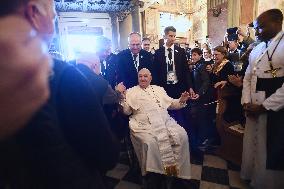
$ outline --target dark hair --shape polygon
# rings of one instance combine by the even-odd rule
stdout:
[[[225,56],[227,56],[227,49],[223,46],[217,46],[213,48],[213,51],[217,51],[221,53]]]
[[[159,39],[159,48],[163,46],[164,44],[164,39]]]
[[[205,48],[201,50],[204,51],[204,49],[206,49],[210,55],[211,53],[212,55],[212,52],[210,48]]]
[[[29,0],[1,0],[0,12],[0,16],[6,16],[10,14],[15,13],[17,10],[18,9],[22,6],[28,3]]]
[[[271,21],[278,22],[282,23],[283,21],[283,14],[280,9],[271,9],[269,10],[268,10],[262,13],[262,15],[265,14],[267,14],[269,17]]]
[[[169,26],[164,29],[164,33],[165,35],[169,33],[170,31],[175,32],[176,32],[176,30],[173,26]]]
[[[198,55],[202,55],[203,54],[201,49],[199,48],[195,48],[191,49],[191,55],[193,53],[197,53]]]
[[[144,41],[148,41],[146,40],[151,41],[150,38],[145,37],[142,39],[142,43]]]

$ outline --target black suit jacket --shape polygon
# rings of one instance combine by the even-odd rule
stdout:
[[[34,117],[29,124],[10,140],[4,142],[0,141],[0,174],[12,184],[11,188],[32,189],[67,189],[71,188],[78,189],[84,188],[89,189],[104,188],[101,177],[98,170],[103,171],[110,169],[116,164],[119,154],[118,141],[116,141],[111,132],[108,123],[101,106],[96,98],[96,93],[92,89],[89,83],[86,79],[76,68],[65,63],[56,60],[54,66],[54,74],[51,80],[51,96],[48,102]]]
[[[126,49],[121,52],[117,55],[118,73],[118,83],[123,82],[127,89],[137,85],[138,83],[138,78],[137,73],[138,73],[134,65],[132,55],[130,50]],[[141,50],[139,54],[139,64],[138,71],[143,68],[146,68],[152,71],[153,62],[151,57],[152,57],[151,53],[148,52],[142,49]]]
[[[97,96],[100,103],[103,104],[103,99],[108,87],[108,82],[103,77],[96,74],[89,68],[86,65],[82,64],[77,64],[77,68],[88,80],[95,91]]]
[[[204,60],[201,60],[195,64],[195,68],[192,71],[193,88],[196,93],[200,95],[199,96],[198,102],[203,103],[207,103],[212,101],[213,99],[213,87],[211,84],[209,73],[207,72],[206,67],[207,66]]]
[[[92,87],[88,80],[73,66],[68,66],[60,73],[61,68],[65,63],[63,62],[55,61],[54,67],[55,77],[52,83],[52,96],[56,105],[56,108],[60,124],[63,131],[68,142],[82,158],[91,171],[94,169],[98,169],[103,172],[112,168],[117,162],[119,154],[119,143],[115,138],[110,129],[110,127],[101,105],[98,100],[96,92]]]
[[[162,47],[157,50],[156,51],[154,57],[154,64],[153,62],[154,70],[153,74],[152,72],[154,83],[154,84],[158,85],[164,88],[169,96],[173,98],[179,98],[182,92],[187,91],[192,87],[192,82],[187,62],[186,55],[184,49],[181,48],[177,46],[174,46],[174,54],[175,66],[178,82],[179,83],[173,84],[167,84],[167,68],[165,52],[165,47]]]

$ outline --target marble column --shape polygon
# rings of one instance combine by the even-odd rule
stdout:
[[[228,0],[228,27],[235,27],[240,25],[240,0]]]
[[[139,8],[139,2],[137,1],[134,2],[134,7],[131,13],[132,19],[132,31],[135,32],[139,32],[140,34],[140,17],[139,13],[140,15]]]
[[[112,47],[113,51],[117,49],[119,49],[119,37],[120,39],[119,31],[119,27],[118,18],[116,14],[114,13],[109,13],[110,17],[111,17],[112,33]]]

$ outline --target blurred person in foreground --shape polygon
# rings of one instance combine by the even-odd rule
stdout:
[[[1,172],[10,188],[21,189],[53,189],[82,188],[87,189],[104,188],[104,186],[101,174],[110,169],[115,165],[119,154],[118,144],[110,130],[109,125],[100,104],[97,99],[97,95],[86,78],[74,67],[59,60],[54,60],[53,74],[50,80],[50,85],[51,97],[48,102],[35,116],[25,128],[10,140],[1,143],[1,154],[3,154],[0,159],[1,166]],[[56,16],[54,0],[29,0],[27,1],[15,0],[14,6],[18,5],[10,14],[14,13],[26,18],[44,41],[49,44],[53,36],[54,30],[54,21]]]
[[[41,41],[37,34],[26,20],[18,16],[6,15],[6,11],[8,11],[10,6],[11,1],[1,1],[0,16],[0,98],[0,139],[4,139],[12,135],[24,126],[36,111],[46,102],[49,95],[48,80],[50,73],[50,69],[49,69],[51,61],[48,55],[47,49]],[[31,50],[36,54],[30,54]]]
[[[110,124],[112,130],[120,140],[124,137],[127,129],[123,123],[121,119],[121,113],[119,113],[119,109],[118,104],[122,97],[121,93],[122,95],[126,89],[122,82],[118,84],[112,89],[108,81],[103,78],[101,74],[101,63],[99,57],[94,53],[82,53],[78,58],[76,62],[77,63],[77,67],[86,77],[90,82],[92,86],[96,92],[99,100],[102,105],[107,118]]]

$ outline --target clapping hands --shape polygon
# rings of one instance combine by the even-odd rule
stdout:
[[[214,88],[216,88],[220,87],[222,89],[227,83],[227,81],[222,81],[215,83]]]
[[[196,100],[200,97],[199,96],[198,94],[194,92],[192,88],[191,87],[189,91],[190,95],[190,99],[195,100]]]
[[[228,78],[229,82],[238,87],[241,87],[242,85],[242,76],[236,75],[229,75]]]
[[[212,73],[213,69],[213,64],[210,64],[206,66],[206,71],[210,73]]]

